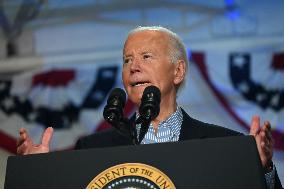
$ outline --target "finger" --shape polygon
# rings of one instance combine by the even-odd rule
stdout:
[[[270,141],[274,140],[273,139],[272,134],[270,131],[266,131],[265,134],[266,138]]]
[[[19,133],[20,137],[27,137],[28,136],[27,131],[25,128],[20,128]]]
[[[262,128],[259,134],[262,141],[263,141],[268,145],[272,143],[273,143],[273,139],[272,137],[271,130],[267,128],[267,129],[264,128],[263,130]],[[264,127],[266,127],[265,124]]]
[[[259,132],[260,128],[260,120],[259,116],[253,116],[252,118],[250,131],[250,135],[256,136]]]
[[[263,127],[261,127],[261,131],[262,130],[266,132],[271,132],[271,126],[269,122],[267,121],[265,121],[263,125]]]
[[[271,133],[272,131],[270,122],[266,121],[264,123],[263,130],[268,134],[266,135],[270,138],[272,138]]]
[[[22,145],[26,140],[23,138],[21,137],[17,139],[16,147],[17,145],[17,147]]]
[[[24,142],[22,144],[17,147],[17,154],[22,155],[24,155],[26,153],[27,149],[28,149],[27,144],[28,143]]]
[[[270,137],[269,137],[267,132],[263,131],[262,131],[259,133],[260,137],[260,141],[265,143],[266,146],[270,146],[270,144],[272,141]]]
[[[261,145],[261,153],[265,155],[265,159],[270,159],[271,161],[272,157],[273,151],[273,146],[271,144],[267,144],[264,142],[262,142]]]
[[[26,129],[24,128],[20,128],[19,133],[20,136],[19,137],[17,141],[17,146],[21,145],[22,143],[26,141],[31,140],[28,134]]]
[[[52,127],[48,127],[44,132],[42,138],[42,145],[46,147],[49,147],[49,144],[51,139],[53,135],[53,129]]]
[[[271,131],[271,125],[269,121],[265,121],[264,123],[264,127],[266,129],[264,130]]]
[[[260,148],[260,152],[264,152],[262,151],[264,150],[266,146],[270,146],[270,141],[265,137],[265,133],[266,132],[262,131],[256,136],[256,141],[258,145]]]
[[[26,129],[22,127],[19,129],[19,134],[26,132]]]

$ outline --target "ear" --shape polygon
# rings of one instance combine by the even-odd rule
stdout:
[[[174,84],[177,85],[181,84],[185,77],[186,69],[186,65],[184,64],[186,64],[184,60],[178,60],[175,64],[175,71],[174,80]]]

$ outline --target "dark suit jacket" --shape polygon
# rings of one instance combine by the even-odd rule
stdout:
[[[210,138],[219,137],[231,136],[242,135],[242,134],[232,130],[222,127],[211,124],[205,123],[192,118],[182,109],[183,117],[183,121],[180,132],[179,141],[194,139]],[[75,149],[97,148],[100,147],[109,147],[125,145],[132,145],[132,141],[129,139],[119,134],[113,127],[105,131],[92,134],[83,138],[79,139],[76,145]]]
[[[180,141],[195,139],[211,138],[231,136],[235,136],[242,135],[241,133],[222,127],[215,125],[202,122],[198,120],[192,118],[182,109],[183,116],[183,120],[180,133],[179,140]],[[82,138],[77,141],[75,148],[76,149],[98,148],[103,147],[109,147],[125,145],[133,145],[132,141],[118,133],[115,129],[111,128],[106,131],[95,133],[91,135]],[[282,189],[282,187],[279,178],[276,172],[275,183],[275,189]]]

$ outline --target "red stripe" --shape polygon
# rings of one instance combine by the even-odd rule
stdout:
[[[72,81],[75,77],[75,73],[73,69],[71,70],[72,69],[68,70],[54,70],[43,73],[37,74],[33,77],[32,84],[34,86],[38,85],[49,86],[54,86],[52,87],[60,86],[64,86],[68,85],[70,81]]]
[[[11,153],[16,154],[16,140],[12,137],[1,131],[0,132],[0,147],[10,152]]]
[[[223,94],[219,92],[217,88],[215,87],[210,78],[208,73],[206,63],[205,65],[204,54],[202,53],[192,53],[192,59],[195,61],[193,61],[196,65],[200,72],[204,80],[205,80],[209,87],[213,92],[213,93],[218,100],[225,109],[236,121],[236,122],[248,131],[250,130],[250,126],[236,114],[236,113],[231,107],[228,102],[228,101]],[[272,133],[273,137],[275,140],[275,148],[280,150],[284,150],[284,134],[276,130],[273,130]]]
[[[284,53],[277,53],[279,54],[274,54],[272,61],[271,67],[275,70],[284,70]]]

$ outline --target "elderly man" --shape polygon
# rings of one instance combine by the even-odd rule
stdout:
[[[187,53],[181,40],[174,32],[162,27],[138,27],[130,32],[124,45],[123,54],[123,67],[122,76],[124,86],[131,101],[139,107],[144,89],[148,86],[153,85],[159,88],[161,92],[160,114],[151,122],[149,129],[142,142],[143,144],[186,140],[202,138],[222,137],[229,136],[240,135],[240,133],[218,126],[201,122],[190,117],[176,102],[177,92],[185,79],[188,63]],[[275,168],[272,163],[273,147],[274,142],[271,136],[270,125],[267,121],[261,127],[259,117],[255,115],[252,119],[250,134],[254,136],[256,141],[258,150],[262,164],[266,172],[266,179],[268,188],[282,188],[278,177]],[[77,142],[76,148],[90,148],[133,144],[130,140],[120,135],[112,129],[101,133],[97,133],[83,138]],[[20,139],[19,137],[17,152],[21,154],[41,153],[49,151],[49,142],[52,136],[53,128],[47,128],[42,137],[42,143],[38,145],[34,144],[25,129],[20,129]],[[138,129],[141,126],[137,125]]]

